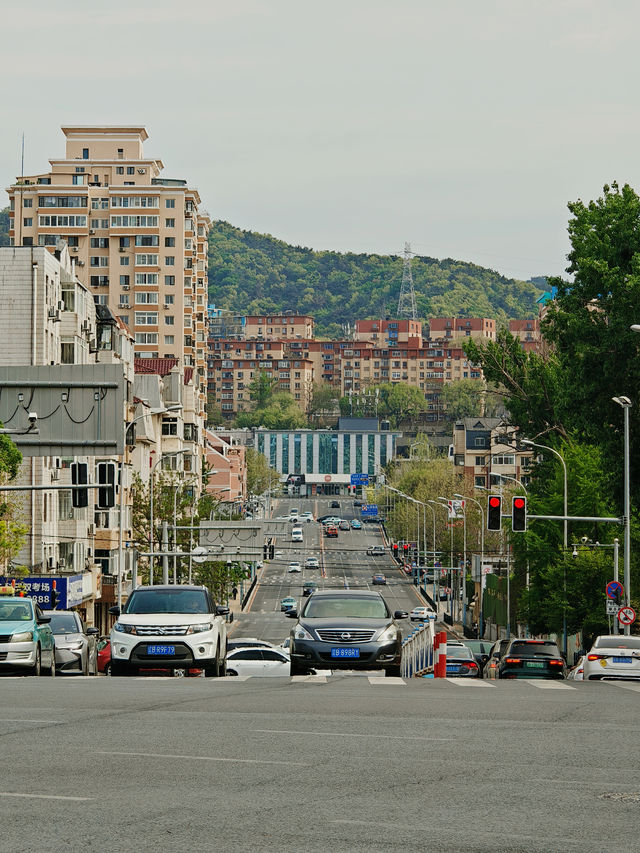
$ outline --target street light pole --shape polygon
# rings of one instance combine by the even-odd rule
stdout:
[[[482,522],[481,529],[481,546],[480,569],[480,600],[478,626],[478,639],[482,639],[483,635],[483,605],[484,583],[485,578],[484,571],[484,539],[485,521],[484,510],[481,504],[477,499],[459,494],[454,494],[455,497],[471,501],[480,509]],[[465,516],[466,518],[466,509]]]
[[[630,503],[630,455],[629,432],[629,411],[632,404],[629,398],[625,396],[611,398],[623,408],[624,414],[624,538],[623,561],[623,579],[625,602],[628,607],[630,603]],[[630,625],[625,625],[624,630],[625,635],[630,635]]]

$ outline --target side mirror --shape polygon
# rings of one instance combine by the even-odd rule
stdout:
[[[88,636],[97,635],[99,634],[99,629],[95,627],[89,627],[86,629],[86,633]]]
[[[114,605],[109,608],[108,612],[113,615],[117,617],[119,617],[121,612],[120,607],[116,605]]]
[[[228,606],[227,606],[220,605],[216,606],[216,615],[220,615],[221,616],[229,614],[230,610]]]
[[[47,624],[51,622],[51,617],[49,616],[44,616],[44,615],[37,619],[37,624]]]
[[[290,609],[286,611],[284,615],[288,618],[298,618],[298,613],[296,609]]]
[[[393,617],[395,619],[404,619],[408,618],[408,614],[407,611],[401,610],[396,610]]]

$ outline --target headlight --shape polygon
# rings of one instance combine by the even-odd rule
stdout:
[[[119,632],[131,634],[137,634],[136,626],[124,624],[119,622],[116,622],[113,627],[114,630]]]
[[[298,623],[293,630],[294,639],[314,640],[313,636],[300,624]]]
[[[12,636],[10,642],[28,642],[33,640],[33,631],[26,631],[28,632],[14,633]]]
[[[395,626],[391,625],[382,631],[378,638],[378,641],[383,643],[392,642],[397,639],[397,630]]]
[[[210,621],[205,623],[200,623],[193,625],[189,626],[186,633],[191,634],[203,632],[211,630],[213,625]]]

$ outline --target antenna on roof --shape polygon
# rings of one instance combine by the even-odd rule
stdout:
[[[404,252],[403,274],[397,314],[398,318],[417,319],[417,311],[415,293],[413,285],[411,267],[411,252],[410,243],[406,241]]]

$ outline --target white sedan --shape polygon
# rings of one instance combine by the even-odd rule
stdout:
[[[435,620],[437,615],[435,611],[431,608],[423,606],[417,606],[409,614],[411,621],[427,621],[431,619]]]
[[[301,573],[302,569],[300,563],[297,561],[293,561],[289,563],[288,570],[289,573]]]
[[[239,648],[232,651],[228,654],[226,659],[228,676],[259,676],[286,677],[290,675],[290,657],[283,651],[273,649],[252,647],[254,648]]]
[[[305,567],[309,569],[319,569],[319,559],[312,557],[308,557],[305,562]]]
[[[614,635],[604,635],[596,638],[592,648],[583,661],[583,674],[584,680],[616,679],[627,680],[640,680],[640,637],[636,636]]]

